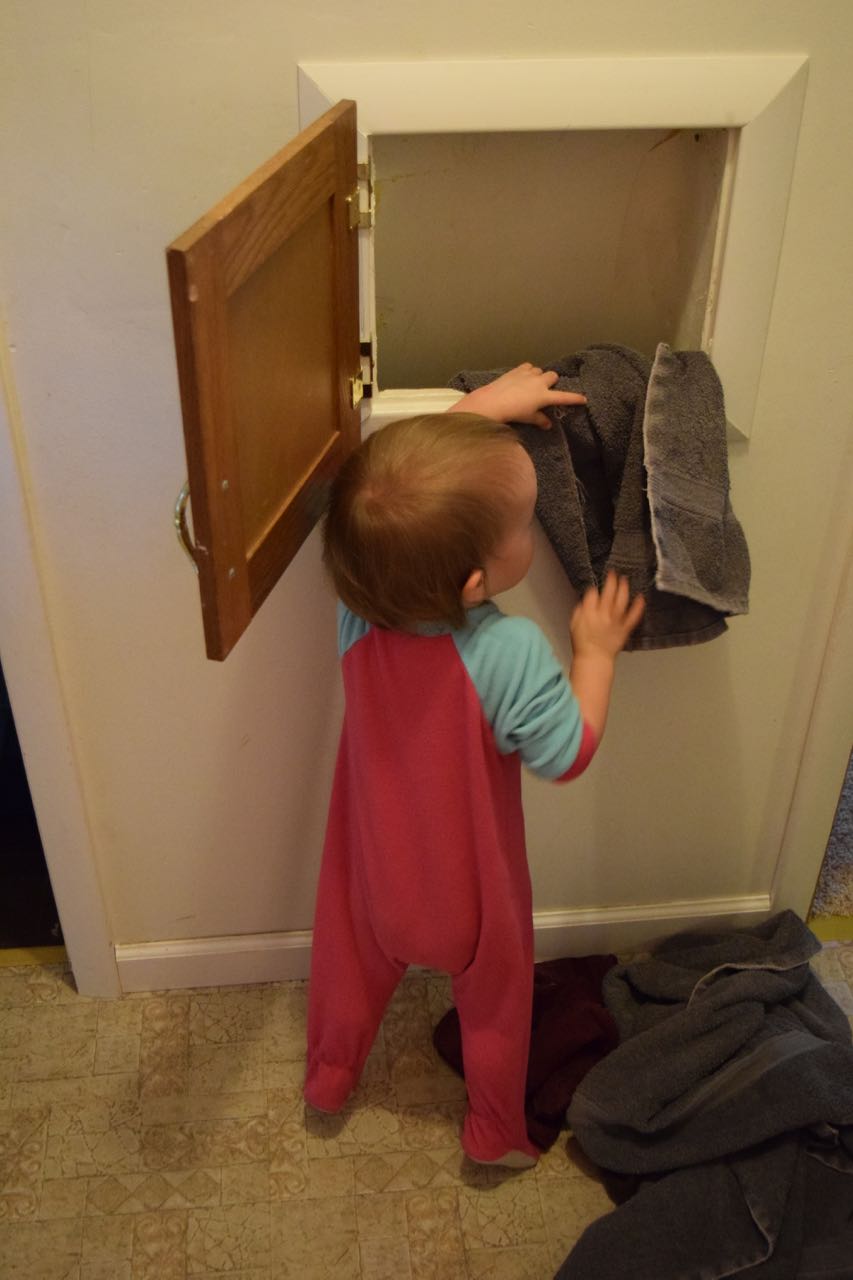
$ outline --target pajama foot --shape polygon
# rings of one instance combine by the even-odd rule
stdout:
[[[515,1169],[526,1169],[536,1166],[539,1157],[519,1150],[509,1150],[502,1155],[492,1159],[483,1159],[469,1155],[468,1158],[479,1165],[503,1167]]]
[[[519,1133],[519,1127],[504,1126],[502,1131],[491,1121],[485,1123],[469,1108],[464,1123],[461,1137],[463,1150],[472,1161],[478,1164],[520,1169],[533,1167],[538,1162],[539,1152],[523,1132]]]
[[[315,1110],[327,1114],[337,1114],[342,1110],[356,1083],[351,1072],[346,1069],[326,1064],[317,1064],[309,1067],[303,1091],[304,1100]]]

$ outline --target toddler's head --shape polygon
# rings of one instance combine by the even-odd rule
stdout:
[[[457,627],[465,624],[465,610],[522,580],[532,557],[532,524],[536,493],[535,470],[511,428],[472,414],[443,413],[418,416],[394,422],[372,435],[347,459],[334,482],[324,530],[324,559],[341,600],[367,622],[394,629],[407,629],[424,622],[442,622]]]

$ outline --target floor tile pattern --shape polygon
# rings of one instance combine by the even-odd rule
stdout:
[[[65,966],[0,968],[0,1274],[6,1280],[385,1280],[548,1280],[587,1224],[612,1207],[602,1188],[573,1162],[564,1139],[532,1171],[517,1173],[478,1168],[463,1157],[456,1138],[464,1108],[464,1088],[431,1048],[431,1028],[451,1002],[445,979],[420,973],[407,976],[390,1007],[357,1093],[339,1118],[311,1113],[301,1103],[306,989],[298,982],[95,1000],[77,997]],[[853,945],[828,944],[814,963],[824,984],[853,1021]]]

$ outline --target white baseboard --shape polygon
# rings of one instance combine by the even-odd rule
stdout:
[[[720,929],[744,927],[769,917],[773,907],[771,895],[765,893],[729,898],[705,899],[634,906],[557,911],[541,911],[534,914],[536,960],[570,956],[612,953],[622,955],[647,949],[674,933],[692,929]]]
[[[309,972],[312,935],[310,931],[236,935],[135,944],[116,944],[116,962],[123,993],[183,988],[251,984],[306,978]]]
[[[116,961],[123,993],[259,983],[307,978],[310,969],[311,931],[282,933],[256,934],[116,945]],[[645,906],[536,912],[534,918],[536,957],[540,960],[565,956],[610,953],[622,954],[647,948],[672,933],[691,928],[723,928],[745,926],[767,917],[773,908],[770,894],[758,894],[739,897],[652,904]]]

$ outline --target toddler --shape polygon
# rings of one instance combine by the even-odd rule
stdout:
[[[527,1138],[524,1105],[533,980],[532,901],[521,802],[520,763],[547,779],[567,782],[587,767],[604,730],[616,657],[643,613],[642,598],[630,602],[627,580],[610,576],[600,592],[590,588],[571,618],[573,657],[568,680],[541,631],[531,620],[503,615],[491,598],[521,582],[532,561],[536,478],[533,464],[506,422],[525,421],[546,427],[545,405],[583,403],[583,396],[552,390],[557,375],[526,364],[463,398],[450,412],[402,419],[373,434],[349,457],[336,478],[324,530],[324,557],[339,596],[338,631],[346,704],[318,890],[309,996],[306,1102],[332,1113],[342,1108],[358,1079],[391,995],[410,964],[449,972],[461,1024],[468,1104],[462,1135],[463,1150],[475,1161],[522,1167],[535,1163],[538,1152]]]

